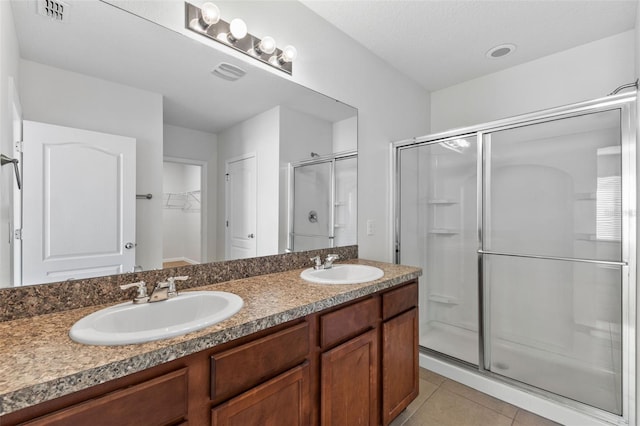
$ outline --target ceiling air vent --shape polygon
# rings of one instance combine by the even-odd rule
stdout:
[[[38,14],[42,15],[57,21],[64,22],[69,19],[67,15],[69,6],[65,3],[55,0],[38,0],[38,6],[37,10]]]
[[[228,81],[235,81],[239,79],[245,75],[246,71],[234,65],[227,63],[220,63],[212,72],[215,76],[219,77]]]

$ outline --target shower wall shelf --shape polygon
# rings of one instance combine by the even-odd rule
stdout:
[[[447,236],[458,235],[459,233],[458,231],[447,229],[430,229],[429,231],[428,229],[428,234],[433,235],[438,235]]]
[[[575,237],[575,240],[580,241],[596,242],[601,243],[601,242],[610,243],[615,243],[620,244],[621,240],[619,239],[609,239],[597,238],[596,234],[584,233],[576,233],[574,237]]]
[[[597,197],[595,192],[587,192],[583,193],[576,193],[574,197],[576,201],[593,201],[597,200]]]
[[[460,203],[456,200],[450,199],[430,199],[426,202],[431,205],[451,205],[458,204]]]
[[[431,301],[443,304],[452,305],[458,305],[459,301],[457,297],[445,295],[437,294],[429,294],[427,297],[429,301]]]

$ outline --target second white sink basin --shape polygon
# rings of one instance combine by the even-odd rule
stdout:
[[[120,345],[147,342],[181,335],[198,330],[222,321],[232,316],[243,307],[243,299],[232,293],[217,291],[194,291],[180,294],[176,297],[163,301],[151,303],[135,304],[128,302],[109,307],[93,313],[82,318],[73,325],[69,333],[70,337],[76,342],[93,345]]]
[[[320,284],[354,284],[377,280],[385,275],[381,269],[372,266],[356,264],[335,264],[332,268],[316,270],[314,268],[310,268],[303,271],[300,276],[305,280]]]

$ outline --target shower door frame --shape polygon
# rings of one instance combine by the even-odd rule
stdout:
[[[295,182],[294,174],[296,168],[301,167],[326,163],[330,163],[330,198],[331,208],[329,214],[329,235],[328,237],[330,245],[326,248],[333,248],[335,245],[335,208],[336,188],[335,169],[336,161],[358,157],[357,151],[347,151],[339,153],[326,155],[306,160],[289,163],[288,168],[288,217],[287,252],[296,251],[294,244],[294,239],[296,235],[294,231],[295,205],[295,196],[294,198]],[[307,237],[314,237],[314,235],[301,234],[297,234],[298,236]]]
[[[393,234],[392,257],[395,263],[401,262],[400,217],[401,210],[400,201],[400,150],[435,144],[448,140],[460,138],[476,138],[477,154],[477,211],[478,323],[478,339],[479,361],[477,366],[420,346],[420,351],[463,368],[470,369],[483,376],[509,384],[525,391],[573,408],[580,412],[605,421],[617,423],[622,419],[627,425],[636,423],[636,262],[637,234],[636,199],[637,181],[636,164],[637,160],[636,139],[636,91],[549,109],[476,125],[390,143],[392,195],[391,215]],[[622,267],[622,304],[621,309],[622,335],[622,416],[617,415],[497,374],[486,368],[486,356],[488,352],[486,311],[490,313],[488,303],[484,297],[483,266],[483,248],[484,176],[485,153],[483,143],[486,134],[508,129],[575,117],[615,109],[620,110],[622,201],[622,262],[596,262],[599,263],[616,263]]]

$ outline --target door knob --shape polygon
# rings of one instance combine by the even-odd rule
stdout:
[[[131,249],[137,246],[137,244],[136,243],[128,242],[124,245],[125,249]]]
[[[252,233],[248,235],[248,238],[252,238],[251,239],[255,238],[255,235]]]

